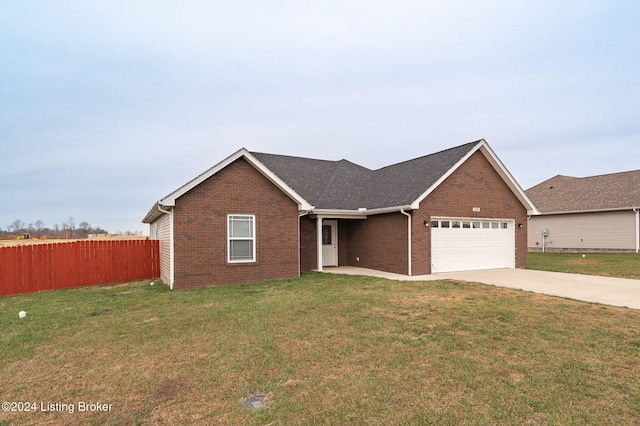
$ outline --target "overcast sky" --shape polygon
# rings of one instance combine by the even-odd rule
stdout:
[[[525,190],[557,174],[584,176],[640,169],[640,4],[637,0],[433,1],[380,0],[264,1],[138,1],[23,1],[0,1],[0,228],[5,229],[17,218],[28,224],[40,220],[50,227],[70,217],[113,231],[149,231],[140,221],[155,202],[242,147],[255,151],[336,160],[344,158],[372,169],[484,138]]]

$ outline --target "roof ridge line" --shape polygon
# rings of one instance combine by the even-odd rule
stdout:
[[[409,162],[419,160],[428,157],[432,156],[463,147],[469,145],[476,145],[482,142],[485,139],[479,139],[479,140],[463,144],[453,147],[445,149],[432,153],[424,155],[410,159],[402,161],[392,164],[373,170],[375,172]]]

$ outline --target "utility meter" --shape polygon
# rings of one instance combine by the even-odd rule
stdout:
[[[547,237],[548,235],[548,229],[545,228],[544,230],[543,228],[541,232],[543,237]]]

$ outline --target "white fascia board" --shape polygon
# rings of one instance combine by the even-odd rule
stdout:
[[[397,206],[381,208],[371,209],[347,210],[329,209],[314,209],[309,213],[312,215],[327,218],[359,219],[366,219],[368,216],[380,214],[398,212],[402,210],[411,210],[414,208],[410,205],[405,205],[403,206]]]
[[[235,161],[243,157],[257,170],[268,179],[288,196],[297,203],[299,211],[311,210],[313,207],[303,198],[244,148],[242,148],[187,183],[159,201],[160,206],[171,207],[175,206],[176,199],[183,195],[223,169]]]
[[[477,148],[481,151],[494,168],[507,184],[516,196],[527,209],[528,215],[539,215],[540,213],[533,203],[502,162],[484,139],[483,138]]]
[[[142,222],[143,223],[151,224],[151,223],[156,221],[159,218],[165,214],[170,213],[170,211],[168,211],[162,210],[162,205],[158,203],[156,203],[151,211],[145,217]]]
[[[621,211],[635,211],[640,209],[640,205],[635,207],[608,208],[599,209],[581,210],[566,211],[544,212],[540,212],[537,214],[541,216],[550,215],[576,214],[591,213],[614,212]]]
[[[415,210],[419,209],[419,206],[414,207],[413,203],[412,205],[395,206],[382,208],[370,209],[365,212],[369,215],[383,214],[387,213],[400,212],[403,210]]]
[[[420,203],[476,152],[480,150],[496,171],[502,178],[516,196],[527,209],[528,215],[536,215],[540,213],[532,202],[508,170],[496,155],[485,140],[481,139],[476,146],[472,149],[463,157],[450,169],[419,197],[411,204],[411,208],[418,209]]]
[[[314,209],[309,212],[309,216],[312,218],[320,217],[330,219],[367,219],[367,211],[355,210],[349,210],[327,209]]]

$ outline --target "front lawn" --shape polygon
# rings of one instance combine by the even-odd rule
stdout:
[[[622,254],[618,253],[558,253],[554,252],[540,253],[528,253],[528,269],[595,275],[635,279],[640,279],[640,255],[626,253]]]
[[[640,413],[640,311],[561,299],[503,288],[450,281],[400,282],[371,278],[310,273],[299,279],[236,286],[171,292],[164,285],[145,282],[65,290],[0,298],[0,354],[0,394],[2,401],[36,402],[36,412],[0,412],[0,424],[200,424],[205,425],[374,424],[477,424],[637,424]],[[252,411],[242,405],[242,399],[258,393],[267,395],[270,407]],[[112,405],[106,412],[78,412],[80,402]],[[73,406],[73,412],[41,409],[63,407]],[[27,311],[27,318],[17,318],[20,310]]]

